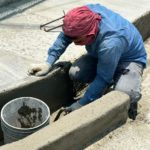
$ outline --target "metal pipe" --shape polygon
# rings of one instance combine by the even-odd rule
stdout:
[[[63,26],[63,24],[61,24],[61,25],[53,27],[53,28],[48,29],[44,28],[44,31],[47,32],[48,32],[55,29]]]

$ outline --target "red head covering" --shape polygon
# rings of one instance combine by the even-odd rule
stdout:
[[[87,7],[85,6],[81,6],[83,7],[78,7],[73,9],[66,14],[63,21],[64,22],[63,27],[64,34],[70,37],[77,37],[88,36],[87,41],[84,42],[84,44],[89,44],[94,38],[92,37],[95,37],[98,31],[98,29],[99,21],[101,20],[101,16],[97,14],[92,11]],[[83,46],[83,43],[82,44]]]

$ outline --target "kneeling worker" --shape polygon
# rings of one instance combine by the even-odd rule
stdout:
[[[84,95],[80,100],[74,103],[65,109],[69,112],[73,111],[99,98],[103,95],[105,89],[110,86],[113,80],[114,86],[114,90],[122,91],[128,94],[131,99],[131,103],[129,111],[129,118],[135,119],[137,112],[137,103],[141,96],[141,82],[143,70],[146,65],[146,59],[147,55],[144,46],[142,38],[140,34],[134,25],[118,14],[103,6],[99,4],[91,4],[84,6],[75,8],[71,10],[64,16],[62,28],[64,30],[58,36],[52,47],[49,48],[47,61],[42,64],[38,64],[32,68],[31,67],[30,73],[36,72],[35,73],[36,76],[46,75],[51,69],[52,66],[55,62],[73,41],[76,45],[85,45],[86,51],[87,49],[87,54],[78,59],[72,66],[69,71],[70,78],[73,80],[85,83],[90,83],[89,86]]]

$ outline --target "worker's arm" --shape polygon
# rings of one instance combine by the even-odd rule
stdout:
[[[72,41],[66,36],[65,36],[63,32],[61,32],[54,43],[52,47],[50,47],[48,51],[48,55],[47,62],[52,65],[58,58],[59,60],[59,58],[63,53]]]
[[[52,47],[49,48],[48,53],[48,57],[46,61],[46,62],[38,64],[32,64],[29,70],[28,69],[29,74],[35,75],[37,76],[41,76],[45,75],[51,70],[52,66],[55,62],[62,54],[66,49],[68,46],[72,41],[66,36],[65,36],[63,32],[61,32],[54,43]]]
[[[121,57],[121,53],[122,54],[125,47],[125,46],[121,41],[120,39],[116,38],[111,39],[107,40],[106,40],[102,43],[98,52],[98,59],[97,70],[97,74],[94,80],[89,86],[83,97],[79,101],[74,103],[68,107],[65,108],[66,112],[70,112],[80,108],[84,105],[85,105],[97,99],[102,96],[104,91],[106,88],[111,82],[113,78],[114,74],[115,71]]]
[[[83,98],[80,99],[79,104],[81,105],[85,105],[97,99],[102,96],[104,91],[108,86],[111,82],[113,78],[114,74],[124,49],[124,46],[120,39],[116,38],[112,38],[114,39],[109,39],[104,41],[101,45],[100,49],[98,52],[98,59],[97,70],[97,74],[94,80],[89,86],[86,92],[83,97]]]

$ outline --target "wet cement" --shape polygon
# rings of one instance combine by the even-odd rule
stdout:
[[[17,128],[18,126],[19,125],[19,127],[24,128],[32,128],[37,126],[41,124],[42,122],[42,109],[40,108],[32,108],[28,106],[24,103],[23,104],[18,110],[18,116],[19,114],[18,118],[16,118],[19,123],[19,124],[17,122]]]

